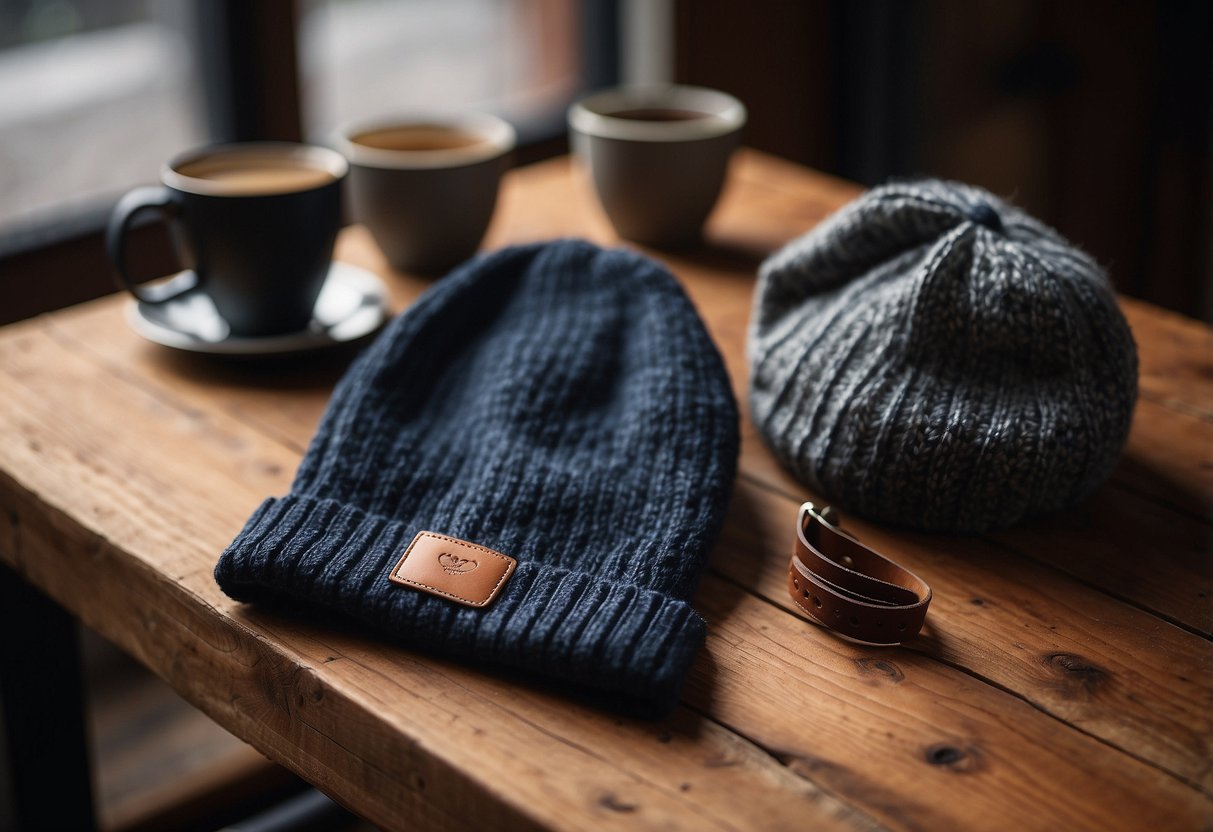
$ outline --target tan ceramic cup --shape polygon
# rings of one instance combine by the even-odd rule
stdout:
[[[351,164],[346,188],[353,220],[366,226],[392,266],[400,271],[439,275],[476,253],[495,209],[500,179],[508,165],[516,140],[514,128],[504,120],[488,114],[468,113],[387,118],[350,125],[341,131],[335,143]]]
[[[573,151],[588,167],[601,204],[617,232],[626,239],[658,247],[677,248],[695,244],[701,237],[702,229],[721,193],[731,153],[739,143],[747,112],[739,100],[725,93],[703,87],[671,86],[619,88],[595,94],[574,104],[568,114]]]

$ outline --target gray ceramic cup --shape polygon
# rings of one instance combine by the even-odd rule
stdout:
[[[705,88],[673,85],[613,89],[590,96],[572,105],[568,117],[574,153],[589,169],[599,200],[616,231],[624,238],[656,247],[675,248],[696,244],[701,237],[703,225],[716,203],[725,180],[729,157],[739,142],[747,111],[737,99],[725,93]]]
[[[442,273],[476,253],[495,209],[500,180],[516,142],[514,128],[503,120],[485,113],[387,118],[350,125],[340,132],[336,145],[351,164],[346,188],[353,220],[366,226],[392,266],[397,270],[425,274]]]

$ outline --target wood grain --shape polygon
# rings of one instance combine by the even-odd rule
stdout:
[[[89,722],[95,778],[99,827],[110,832],[149,832],[156,829],[183,828],[187,821],[214,816],[216,809],[249,800],[263,806],[262,796],[290,790],[296,779],[178,697],[173,690],[141,668],[123,660],[119,667],[89,678]]]
[[[662,724],[620,719],[523,679],[485,673],[396,648],[339,622],[304,620],[233,603],[219,592],[210,574],[219,553],[263,496],[284,492],[349,354],[306,362],[218,363],[177,355],[142,342],[119,320],[120,299],[108,299],[0,330],[0,557],[166,679],[193,705],[385,829],[466,827],[747,829],[963,827],[1198,828],[1213,815],[1213,697],[1207,524],[1210,354],[1190,356],[1204,330],[1130,302],[1125,306],[1142,350],[1143,392],[1125,461],[1113,482],[1078,509],[983,539],[903,534],[847,517],[848,527],[921,573],[937,590],[925,636],[902,648],[870,648],[843,642],[791,613],[782,583],[795,505],[810,494],[777,467],[746,419],[739,482],[726,530],[695,603],[709,620],[710,642],[693,669],[684,705]],[[758,154],[743,153],[703,249],[676,255],[656,253],[682,281],[717,339],[741,400],[747,383],[743,349],[755,268],[763,256],[858,193],[855,187]],[[558,161],[516,172],[507,182],[488,246],[574,234],[614,243],[580,176]],[[398,310],[422,292],[428,283],[389,271],[363,231],[345,233],[338,256],[386,275]]]
[[[1138,345],[1147,345],[1148,349],[1140,350],[1139,387],[1142,396],[1176,410],[1184,411],[1207,421],[1213,421],[1213,379],[1210,375],[1210,358],[1213,354],[1213,329],[1178,314],[1143,302],[1125,298],[1121,302]]]
[[[849,647],[786,613],[772,616],[770,604],[710,578],[697,599],[713,627],[713,642],[697,667],[689,703],[742,736],[721,729],[721,747],[704,739],[712,730],[695,714],[681,713],[661,728],[692,756],[681,765],[673,753],[651,762],[641,784],[632,780],[644,760],[626,758],[626,771],[616,768],[622,748],[643,753],[649,726],[613,720],[534,690],[531,707],[503,680],[377,646],[353,634],[304,627],[293,620],[234,604],[219,593],[208,576],[219,541],[176,558],[176,582],[143,588],[134,576],[122,576],[117,555],[94,543],[82,596],[59,598],[165,675],[171,685],[194,692],[193,702],[258,745],[267,744],[302,774],[362,807],[369,797],[403,790],[391,782],[392,758],[359,758],[353,780],[345,762],[322,771],[364,727],[369,736],[400,735],[434,752],[445,738],[454,767],[476,776],[486,754],[513,769],[531,759],[594,772],[592,790],[561,794],[532,761],[536,793],[508,795],[544,801],[554,814],[538,820],[548,826],[564,813],[593,807],[631,817],[644,807],[644,823],[708,822],[686,811],[723,790],[705,783],[694,763],[738,786],[739,747],[748,750],[756,779],[785,778],[802,800],[761,803],[774,827],[790,824],[806,800],[826,802],[817,786],[854,801],[858,791],[879,787],[885,805],[861,807],[891,824],[899,817],[974,827],[984,816],[1028,820],[1043,809],[1052,816],[1069,802],[1069,785],[1090,778],[1146,784],[1150,798],[1125,788],[1100,824],[1120,814],[1176,819],[1196,817],[1208,803],[1192,789],[1123,754],[1099,754],[1099,744],[1077,732],[1057,733],[1056,722],[1013,697],[937,661],[898,651],[925,689],[907,705],[872,687],[872,674],[887,673],[870,650]],[[82,496],[94,516],[140,521],[131,552],[150,546],[178,550],[216,524],[206,514],[208,493],[236,495],[251,507],[264,480],[280,479],[296,453],[263,440],[234,419],[190,416],[191,402],[108,381],[123,399],[93,397],[88,439],[75,435],[69,442],[84,452],[74,467],[59,459],[52,476],[79,479],[125,476],[119,505],[106,504],[120,488],[96,479]],[[966,799],[930,808],[920,805],[921,777],[910,772],[891,779],[894,760],[907,758],[927,767],[960,754],[1026,756],[1045,737],[1058,758],[1040,759],[1055,775],[1042,784],[1013,768],[994,767],[987,776],[965,778],[958,786]],[[41,418],[27,414],[26,431],[88,389],[91,363],[50,339],[23,343],[22,360],[4,355],[11,381],[37,386]],[[56,537],[55,530],[23,525],[20,531],[25,574],[45,586],[54,576],[37,574],[50,552],[83,548]],[[725,680],[731,672],[755,704],[775,699],[786,685],[789,660],[801,666],[783,709],[796,714],[824,708],[823,718],[788,725],[773,704],[763,710],[734,706]],[[194,434],[199,454],[181,462],[190,470],[205,466],[208,476],[171,486],[154,469],[167,465],[158,451],[184,433]],[[440,823],[484,822],[452,794],[437,793],[428,789],[424,805],[452,806]],[[181,407],[186,417],[151,430],[127,419],[131,409],[156,411]],[[412,752],[404,758],[423,782],[448,783],[453,777]],[[136,617],[116,629],[110,598],[120,593],[137,602],[129,609]],[[767,556],[762,588],[774,598],[784,564]],[[772,651],[771,640],[784,644],[793,656],[764,669],[750,662]],[[53,359],[62,373],[53,385],[32,370]],[[816,759],[834,779],[784,765]],[[37,448],[69,444],[43,429],[34,434]],[[872,760],[885,760],[873,782],[857,775]],[[111,472],[94,463],[111,454],[129,467]],[[782,547],[742,541],[741,551],[770,553]],[[155,633],[151,655],[146,641],[129,644],[130,633]],[[198,608],[218,613],[227,626],[216,631],[214,616],[197,619]],[[695,793],[681,809],[660,798]],[[195,597],[156,604],[166,590]],[[1031,788],[1039,801],[1029,808],[1016,796]],[[916,713],[917,729],[905,737],[905,713]],[[710,818],[721,820],[730,802],[711,806]],[[946,693],[967,703],[967,711],[950,704]],[[767,507],[785,521],[790,508]],[[366,711],[345,712],[351,699]],[[755,806],[747,805],[746,822],[754,822]],[[589,752],[607,746],[610,758]],[[997,715],[976,725],[980,713]]]
[[[1213,520],[1213,423],[1195,415],[1187,408],[1177,410],[1142,396],[1138,401],[1128,442],[1120,464],[1113,474],[1113,480],[1123,488],[1207,520]]]
[[[893,553],[929,580],[937,591],[933,619],[949,615],[957,624],[932,650],[941,659],[1010,691],[1060,719],[1081,722],[1085,730],[1140,755],[1203,789],[1213,786],[1207,764],[1213,699],[1200,691],[1213,688],[1204,640],[1177,634],[1175,651],[1156,651],[1146,636],[1109,641],[1092,621],[1114,621],[1126,634],[1145,633],[1158,622],[1061,574],[1098,575],[1098,585],[1141,605],[1169,610],[1178,621],[1206,634],[1213,630],[1209,605],[1200,595],[1211,588],[1207,541],[1199,539],[1205,528],[1179,515],[1159,530],[1154,521],[1166,508],[1135,500],[1117,489],[1105,489],[1102,496],[1078,509],[997,538],[1003,548],[983,541],[883,534],[872,528],[874,545]],[[253,425],[272,426],[275,436],[292,448],[304,449],[322,409],[322,396],[309,396],[312,406],[305,411],[284,409],[278,400],[257,395],[259,390],[210,378],[206,385],[183,384],[173,368],[156,365],[155,376],[185,408],[221,406]],[[751,434],[742,453],[746,478],[763,471],[763,482],[789,496],[781,498],[743,482],[744,493],[770,517],[783,517],[784,527],[740,549],[751,553],[783,553],[789,533],[787,523],[800,499],[820,499],[789,479]],[[748,558],[729,576],[787,608],[782,556],[769,557],[762,564]],[[739,355],[744,328],[736,323],[736,307],[718,302],[729,294],[718,289],[701,307],[727,355]],[[86,328],[91,337],[74,343],[79,350],[94,350],[117,370],[149,350],[133,334],[114,339]],[[1098,697],[1081,695],[1097,674],[1141,676],[1141,683],[1127,688],[1108,682]],[[1027,552],[1057,568],[1048,569],[1019,555]],[[1088,656],[1077,645],[1089,641],[1099,650]],[[973,598],[983,602],[982,616],[972,617]],[[104,328],[107,316],[92,315],[89,323]],[[1135,548],[1137,539],[1150,538],[1148,547]],[[745,531],[753,520],[729,526]],[[1056,604],[1054,598],[1069,598],[1069,605]],[[1043,609],[1052,617],[1040,622]]]
[[[0,485],[7,507],[0,533],[5,561],[162,676],[190,701],[243,738],[387,829],[417,822],[459,827],[509,818],[512,825],[559,827],[563,817],[590,815],[603,828],[629,828],[632,822],[692,829],[743,825],[755,807],[737,805],[714,780],[724,775],[710,761],[728,758],[730,786],[772,795],[759,804],[772,827],[787,828],[807,810],[829,827],[866,827],[863,816],[835,802],[761,750],[703,717],[684,711],[662,726],[618,720],[545,693],[523,698],[507,681],[407,654],[355,635],[315,628],[234,603],[220,593],[210,574],[217,554],[264,494],[283,491],[300,455],[229,417],[200,411],[127,380],[100,374],[96,364],[34,331],[3,342],[0,349],[5,385],[24,406],[6,411],[5,436],[21,436],[10,460],[32,475],[23,488],[5,476]],[[696,742],[656,756],[649,747],[674,730],[694,735]],[[88,424],[54,419],[54,413],[77,412],[88,402]],[[497,773],[520,768],[529,775],[503,781]],[[84,529],[69,517],[88,517],[94,528]],[[58,369],[53,380],[40,369],[52,365]],[[66,566],[58,554],[73,553]]]
[[[1213,666],[1207,641],[1077,583],[1065,574],[978,539],[895,532],[852,518],[844,518],[845,527],[867,544],[890,555],[929,582],[934,592],[927,631],[906,646],[1018,697],[1036,709],[1154,765],[1213,795]],[[789,519],[794,517],[798,502],[745,481],[738,484],[733,522],[727,524],[724,543],[713,562],[716,571],[790,612],[794,608],[786,593],[786,558],[765,555],[790,548]],[[850,653],[857,663],[902,652],[856,647]]]
[[[729,664],[720,666],[703,690],[693,682],[689,696],[693,703],[702,697],[722,721],[771,750],[799,772],[876,815],[883,824],[902,829],[1039,827],[1045,818],[1055,828],[1195,827],[1209,814],[1209,799],[1147,764],[1135,763],[1094,739],[1043,716],[1029,704],[1009,696],[995,697],[986,683],[949,672],[946,666],[907,650],[858,650],[790,615],[770,616],[766,602],[747,595],[719,597],[710,579],[697,601],[713,626],[711,641],[728,648]]]

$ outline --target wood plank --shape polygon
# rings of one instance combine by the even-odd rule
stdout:
[[[1207,526],[1108,489],[1081,508],[993,539],[1201,633],[1211,633],[1207,593],[1211,587]],[[1201,759],[1205,746],[1191,739],[1183,711],[1167,701],[1159,687],[1145,695],[1131,688],[1127,694],[1143,699],[1137,704],[1106,695],[1076,711],[1070,690],[1053,678],[1045,685],[1040,674],[1059,674],[1059,665],[1039,666],[1040,657],[1064,652],[1046,632],[1028,647],[1013,637],[1024,623],[1002,611],[991,615],[1007,628],[996,642],[1021,662],[1002,663],[987,650],[994,626],[963,632],[953,651],[939,657],[1006,687],[1059,717],[1080,719],[1087,729],[1127,749],[1144,742],[1145,756],[1185,779],[1207,785]],[[88,310],[62,326],[61,338],[81,338],[75,347],[96,349],[114,369],[139,364],[141,378],[154,378],[191,409],[216,406],[268,431],[292,448],[304,449],[321,412],[327,387],[309,387],[301,398],[289,382],[263,393],[264,371],[205,365],[182,377],[180,362],[139,341],[132,333],[113,333],[112,311]],[[737,279],[731,264],[683,256],[666,258],[688,286],[722,348],[741,397],[746,370],[742,357],[749,285]],[[985,572],[966,565],[966,581],[951,580],[936,586],[939,593],[963,598],[967,586],[982,586],[984,597],[1022,596],[1018,573],[1034,574],[1046,589],[1038,590],[1033,602],[1044,609],[1057,605],[1046,596],[1092,595],[1059,575],[977,541]],[[746,420],[742,467],[750,475],[797,500],[815,497],[785,474],[758,440]],[[1158,624],[1114,602],[1097,603],[1085,617],[1063,607],[1057,614],[1062,628],[1086,634],[1091,618],[1128,617],[1132,624],[1149,628]],[[1107,663],[1119,669],[1133,666],[1133,651],[1149,647],[1136,641],[1124,646],[1100,645],[1110,654]],[[1171,449],[1167,430],[1139,417],[1134,436],[1145,434],[1159,448]],[[781,573],[765,585],[747,584],[784,605]],[[354,238],[345,250],[375,268],[364,238]],[[424,284],[403,279],[393,282],[403,301],[420,291]],[[956,559],[974,558],[963,542],[942,545]],[[1153,419],[1175,415],[1163,407],[1143,402],[1143,410]],[[1199,647],[1185,640],[1185,661],[1199,663]],[[1125,706],[1132,717],[1129,729],[1121,730],[1118,709]],[[935,560],[918,560],[924,571],[947,568]],[[969,610],[952,606],[963,627]],[[891,551],[903,549],[900,537],[889,537]],[[1200,430],[1208,429],[1201,421],[1180,415]],[[557,188],[562,180],[545,178],[546,187]],[[1189,692],[1175,701],[1199,701]],[[1002,563],[1001,572],[990,573],[991,563]],[[1164,679],[1170,668],[1165,663],[1158,669]],[[944,607],[937,599],[936,614]]]
[[[910,650],[864,648],[848,644],[791,615],[769,616],[768,602],[709,578],[696,600],[712,625],[708,652],[715,662],[709,674],[694,674],[688,700],[702,706],[835,794],[867,808],[883,823],[898,829],[1101,829],[1198,828],[1209,819],[1213,802],[1157,769],[1134,760],[1040,713],[1029,704]]]
[[[1140,499],[1138,495],[1122,488],[1107,487],[1072,509],[1047,515],[988,538],[1019,555],[1046,564],[1207,638],[1213,637],[1213,550],[1213,529],[1207,522],[1153,501]]]
[[[847,529],[927,580],[934,591],[926,632],[907,647],[994,684],[1057,719],[1171,773],[1213,795],[1213,644],[1085,587],[1075,585],[1070,577],[980,539],[896,532],[850,517],[843,519]],[[790,550],[798,501],[746,480],[737,483],[731,517],[713,564],[716,571],[786,610],[794,610],[786,589],[787,554]],[[857,662],[883,655],[895,660],[903,651],[855,647],[852,654]]]
[[[937,589],[933,617],[954,627],[947,649],[935,655],[1012,691],[1046,711],[1152,761],[1202,788],[1213,787],[1206,761],[1211,751],[1208,739],[1213,702],[1192,687],[1213,684],[1207,665],[1213,654],[1202,640],[1179,633],[1159,635],[1159,622],[1075,584],[1061,573],[1098,577],[1096,584],[1146,607],[1171,611],[1176,620],[1203,633],[1213,634],[1207,595],[1213,589],[1206,527],[1156,505],[1140,502],[1119,491],[1106,489],[1078,510],[994,538],[1015,552],[1005,552],[980,540],[941,538],[914,545],[903,535],[880,532],[881,546],[921,571]],[[744,482],[738,488],[772,515],[782,517],[785,528],[742,551],[784,552],[797,501],[819,498],[789,479],[751,435],[743,452],[743,470],[791,494],[781,500]],[[219,406],[261,426],[283,410],[272,398],[260,403],[242,387],[215,382],[202,386],[164,370],[151,372],[185,408]],[[785,564],[776,559],[765,570],[749,560],[729,576],[782,605],[788,606],[782,578]],[[1097,664],[1118,680],[1098,697],[1076,697],[1073,681],[1080,677],[1066,667],[1094,668]],[[969,595],[989,599],[1017,597],[1022,606],[1052,616],[1048,629],[1019,609],[990,602],[974,620]],[[311,421],[276,423],[274,432],[291,447],[303,449],[315,427]],[[1126,638],[1110,642],[1095,621],[1117,621]],[[1024,552],[1059,569],[1045,569],[1019,555]],[[124,364],[109,350],[101,354],[113,367]],[[1078,645],[1090,641],[1099,650],[1088,656]],[[115,347],[124,339],[88,339]],[[1084,604],[1058,603],[1062,599],[1082,598]],[[312,418],[318,420],[321,404],[318,400]],[[746,528],[752,519],[730,525]],[[1160,513],[1169,523],[1157,525]]]
[[[334,624],[314,624],[232,604],[209,577],[216,556],[262,495],[283,492],[347,357],[328,357],[301,369],[286,363],[220,365],[177,356],[141,342],[120,324],[113,299],[0,333],[0,371],[8,397],[0,402],[0,498],[0,555],[170,680],[218,721],[387,827],[495,822],[521,825],[704,828],[870,827],[873,818],[899,829],[937,823],[976,828],[1004,827],[1009,819],[1033,828],[1191,826],[1210,816],[1208,643],[1090,588],[1097,586],[1200,632],[1207,549],[1190,505],[1203,496],[1201,398],[1182,396],[1198,365],[1146,362],[1155,385],[1143,398],[1127,457],[1140,463],[1090,515],[1062,518],[1074,525],[1028,527],[1005,539],[942,541],[856,524],[864,536],[915,565],[938,587],[928,636],[911,649],[876,650],[847,645],[788,613],[783,586],[789,519],[803,490],[779,470],[746,423],[739,498],[697,603],[709,616],[712,637],[693,674],[686,707],[658,726],[619,720],[523,683],[397,650]],[[758,154],[743,154],[704,249],[663,258],[683,281],[721,346],[739,394],[744,392],[743,344],[754,270],[763,256],[857,192]],[[510,176],[488,245],[568,234],[615,241],[577,179],[556,162]],[[355,230],[341,242],[341,258],[389,274],[365,235]],[[427,284],[391,274],[394,301],[401,309]],[[493,773],[503,767],[526,774],[504,785]]]
[[[89,688],[89,719],[100,828],[117,832],[183,827],[215,813],[215,807],[247,802],[261,794],[282,790],[300,782],[180,698],[169,686],[128,659],[116,673],[112,671]]]
[[[1017,531],[996,538],[1083,580],[1199,632],[1210,633],[1208,596],[1213,560],[1208,557],[1212,534],[1205,524],[1158,505],[1141,504],[1107,488],[1079,508],[1030,523],[1026,528],[1046,530],[1025,537]],[[217,405],[302,451],[322,413],[329,387],[344,367],[344,360],[331,361],[318,372],[315,365],[264,368],[193,361],[152,347],[125,330],[113,331],[114,312],[103,305],[90,305],[72,313],[70,329],[55,321],[57,336],[96,350],[118,371],[137,362],[142,374],[175,388],[191,390],[201,395],[194,406]],[[1175,435],[1174,419],[1196,434],[1195,445],[1209,429],[1203,422],[1143,401],[1124,465],[1125,476],[1150,492],[1194,496],[1189,485],[1177,485],[1165,476],[1179,466],[1165,457],[1179,457],[1195,475],[1200,454],[1178,452],[1168,440]],[[783,492],[807,500],[810,495],[770,457],[746,419],[744,426],[744,470]],[[715,316],[712,322],[718,337],[738,337],[736,316]],[[1100,546],[1074,547],[1074,541],[1081,535],[1092,534]],[[1056,536],[1055,544],[1037,542],[1041,536]],[[745,370],[732,362],[734,374]],[[1144,479],[1152,471],[1155,484]]]
[[[1208,520],[1213,520],[1213,424],[1187,411],[1175,409],[1144,397],[1139,398],[1126,448],[1118,467],[1113,473],[1111,480],[1125,489],[1163,504]]]
[[[1175,410],[1187,413],[1207,421],[1213,421],[1213,339],[1213,329],[1185,316],[1128,298],[1121,298],[1121,306],[1129,322],[1140,351],[1139,386],[1141,396]]]
[[[524,695],[515,683],[395,649],[368,637],[244,607],[223,596],[210,575],[218,553],[264,494],[284,491],[299,454],[229,417],[186,405],[149,385],[118,377],[31,326],[0,337],[0,372],[7,395],[0,404],[0,443],[8,474],[0,477],[0,497],[9,509],[0,519],[0,557],[164,678],[216,721],[385,828],[503,824],[565,828],[572,818],[590,818],[601,828],[633,828],[637,824],[690,829],[744,827],[790,828],[808,819],[827,828],[869,828],[870,822],[714,721],[683,710],[659,725],[615,718],[540,690]],[[56,416],[88,411],[87,424]],[[738,789],[753,800],[742,805],[732,796]],[[527,775],[502,779],[501,770]]]
[[[1210,810],[1210,801],[1173,778],[1061,724],[1016,698],[924,655],[899,650],[895,665],[908,682],[887,690],[869,657],[737,588],[710,578],[696,601],[708,615],[714,638],[696,666],[689,702],[729,728],[684,710],[659,726],[616,719],[541,690],[393,648],[333,624],[314,624],[235,604],[220,594],[208,575],[216,552],[272,479],[281,482],[296,454],[237,422],[112,377],[93,362],[48,338],[24,337],[18,355],[0,352],[10,391],[1,435],[23,438],[7,448],[9,470],[21,470],[25,488],[5,479],[6,503],[18,502],[17,567],[155,669],[212,716],[352,805],[394,811],[369,818],[388,827],[400,825],[401,811],[426,813],[427,822],[484,823],[502,802],[512,822],[559,826],[587,816],[603,827],[789,827],[806,819],[864,825],[864,818],[822,795],[815,782],[901,829],[927,821],[983,829],[992,817],[1042,827],[1054,818],[1074,818],[1073,789],[1101,782],[1115,788],[1115,799],[1080,811],[1106,829],[1149,821],[1187,822]],[[72,426],[52,417],[83,399],[91,406],[88,426]],[[960,799],[923,802],[923,782],[936,779]],[[47,466],[50,448],[78,448]],[[502,769],[527,773],[502,784],[494,776]],[[38,372],[50,360],[59,368],[53,380]],[[62,506],[35,498],[38,493],[72,501]],[[789,727],[788,714],[814,715]],[[730,733],[734,727],[761,745],[755,746]],[[158,414],[156,419],[131,420],[142,411]],[[87,529],[66,518],[88,518]]]

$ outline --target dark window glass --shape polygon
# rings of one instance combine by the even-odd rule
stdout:
[[[183,0],[0,0],[0,227],[33,223],[111,199],[134,184],[154,180],[159,165],[174,152],[205,140],[197,82],[189,36],[189,3]]]

